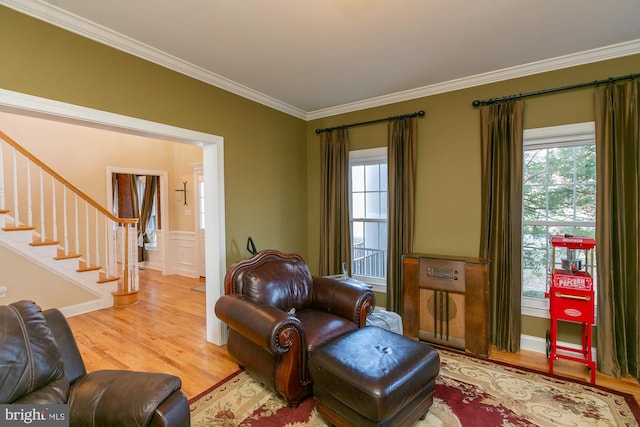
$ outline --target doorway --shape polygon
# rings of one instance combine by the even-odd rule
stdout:
[[[154,215],[154,232],[153,241],[151,246],[145,244],[146,254],[145,261],[141,265],[161,271],[163,275],[169,274],[168,251],[168,245],[166,239],[166,233],[163,231],[168,227],[163,227],[163,224],[168,224],[169,219],[168,210],[168,193],[167,189],[168,175],[166,171],[157,171],[153,170],[107,167],[107,209],[118,216],[118,209],[113,200],[117,197],[118,192],[114,187],[114,183],[117,175],[133,175],[144,181],[144,177],[151,176],[158,177],[158,195],[156,199],[156,211]]]
[[[219,136],[107,112],[0,89],[0,111],[31,117],[36,117],[88,127],[107,129],[122,133],[156,138],[160,140],[190,144],[201,146],[203,151],[203,174],[205,182],[211,183],[207,188],[208,196],[204,201],[204,208],[207,226],[205,230],[205,262],[209,280],[206,281],[206,312],[207,340],[218,345],[226,344],[226,326],[215,316],[214,309],[215,301],[224,293],[222,286],[226,269],[225,212],[224,191],[224,139]]]

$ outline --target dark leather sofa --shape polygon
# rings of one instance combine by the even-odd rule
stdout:
[[[87,373],[74,337],[63,314],[57,309],[42,310],[32,301],[20,301],[9,305],[0,306],[0,404],[69,404],[69,426],[190,426],[190,412],[186,397],[181,391],[181,380],[173,375],[121,370],[101,370]]]
[[[312,277],[308,267],[298,254],[285,254],[275,250],[258,251],[252,258],[234,263],[226,273],[224,285],[226,293],[216,301],[215,313],[228,327],[228,352],[237,362],[264,383],[282,395],[293,408],[311,392],[311,382],[307,365],[309,354],[337,338],[366,325],[366,317],[375,307],[375,296],[368,288],[356,284],[327,277]]]

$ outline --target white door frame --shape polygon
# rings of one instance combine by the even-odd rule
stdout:
[[[159,176],[160,192],[160,206],[157,207],[164,224],[170,224],[170,219],[168,205],[168,173],[163,171],[129,168],[112,167],[108,166],[106,170],[106,183],[107,193],[106,207],[109,212],[113,212],[113,186],[112,175],[116,173],[155,176]],[[168,265],[167,258],[169,253],[168,248],[169,243],[168,238],[169,233],[163,231],[163,240],[160,248],[161,264],[161,270],[163,275],[168,274]],[[113,232],[112,228],[109,228],[109,233]]]
[[[205,230],[206,260],[206,268],[208,277],[206,281],[206,316],[207,340],[217,345],[224,345],[226,341],[226,326],[215,316],[214,309],[215,302],[224,292],[223,285],[226,268],[226,253],[224,183],[224,139],[219,136],[88,108],[6,90],[0,88],[0,110],[10,113],[37,117],[90,127],[94,127],[169,141],[197,145],[203,147],[203,167],[208,196],[205,200],[205,220],[208,225]]]
[[[202,163],[192,164],[194,189],[193,187],[195,213],[194,217],[195,243],[197,257],[196,272],[199,277],[206,277],[206,261],[204,257],[206,253],[205,248],[202,242],[204,240],[206,245],[205,235],[203,235],[203,231],[200,227],[200,213],[201,209],[200,186],[200,178],[204,179],[203,167]]]

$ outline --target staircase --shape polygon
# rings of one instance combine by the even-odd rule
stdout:
[[[116,217],[0,130],[0,244],[37,263],[96,296],[95,308],[114,306],[123,307],[137,303],[138,285],[137,230],[137,218],[123,219]]]

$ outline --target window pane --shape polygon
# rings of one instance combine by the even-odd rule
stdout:
[[[547,190],[546,186],[538,185],[534,185],[530,186],[523,186],[523,219],[526,221],[539,221],[546,220],[547,212],[547,196],[546,192]]]
[[[365,190],[364,183],[365,183],[364,176],[364,165],[355,165],[357,166],[352,166],[351,171],[351,179],[352,191],[357,191],[361,192]]]
[[[546,150],[542,149],[536,150],[525,150],[524,154],[523,165],[525,180],[524,184],[534,185],[535,184],[546,184]]]
[[[376,163],[376,165],[369,165],[365,166],[366,170],[365,174],[366,180],[366,191],[378,191],[380,188],[380,172],[379,167]]]
[[[366,195],[366,218],[380,218],[380,194],[376,192],[371,193],[367,192]]]
[[[367,222],[365,225],[365,236],[364,240],[365,248],[370,249],[376,249],[379,247],[379,243],[378,224],[376,223]]]
[[[524,226],[523,231],[522,262],[522,291],[524,296],[543,298],[547,287],[548,279],[547,264],[549,256],[549,252],[546,227],[542,226]]]
[[[576,185],[576,210],[575,217],[576,221],[584,222],[585,221],[594,221],[596,212],[595,213],[596,199],[596,191],[595,184],[588,185]]]
[[[568,185],[549,186],[548,215],[550,221],[573,221],[574,217],[573,192],[572,186]]]
[[[556,148],[548,149],[548,178],[550,184],[570,184],[573,182],[574,170],[574,147],[567,147],[565,148]]]
[[[576,178],[578,182],[586,183],[593,182],[595,185],[596,175],[596,164],[595,145],[590,145],[586,146],[582,146],[574,147],[575,151],[574,156],[576,160]]]
[[[379,164],[380,168],[380,190],[385,191],[387,190],[388,186],[387,182],[388,180],[387,163]]]
[[[378,249],[386,252],[387,248],[387,246],[388,232],[387,234],[388,225],[385,221],[384,223],[379,223],[379,234],[380,232],[379,244]]]
[[[386,191],[380,193],[380,200],[381,204],[380,209],[380,218],[384,219],[388,219],[388,196]]]
[[[364,193],[352,193],[352,218],[365,218],[365,212]]]
[[[364,240],[364,223],[360,221],[354,221],[352,224],[352,234],[353,232],[352,241],[352,245],[355,245],[354,246],[363,244]]]

